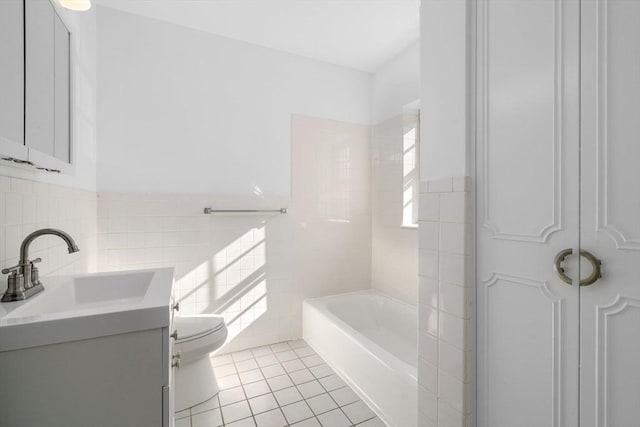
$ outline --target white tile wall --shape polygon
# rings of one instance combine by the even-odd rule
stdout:
[[[222,199],[205,196],[115,194],[99,194],[98,213],[100,271],[172,266],[176,268],[176,292],[181,305],[181,313],[224,313],[232,338],[222,351],[232,351],[301,337],[301,303],[304,298],[365,289],[371,285],[370,127],[294,115],[292,123],[292,196],[290,201],[274,199]],[[245,215],[203,215],[203,208],[208,205],[219,209],[278,208],[288,205],[289,214]]]
[[[21,242],[30,233],[41,228],[57,228],[66,231],[74,238],[80,249],[79,253],[69,254],[65,244],[59,237],[45,236],[36,239],[30,247],[30,258],[42,257],[42,262],[39,266],[41,276],[87,273],[96,270],[97,244],[97,202],[96,193],[63,187],[10,176],[9,170],[5,175],[5,169],[0,167],[0,269],[17,264]],[[6,290],[6,276],[0,279],[0,293]]]
[[[419,426],[424,427],[465,427],[471,425],[472,395],[473,388],[472,317],[473,288],[470,287],[469,272],[471,248],[470,179],[463,177],[421,183],[419,229],[419,302],[418,306],[419,328],[419,362],[418,366],[419,400]]]
[[[418,237],[417,229],[403,228],[403,134],[406,122],[415,116],[407,115],[399,115],[373,126],[372,145],[372,287],[377,290],[390,296],[417,305]]]

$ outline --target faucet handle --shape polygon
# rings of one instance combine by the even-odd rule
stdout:
[[[18,269],[14,267],[12,271],[10,267],[9,269],[3,269],[3,274],[5,270],[14,272],[10,275],[7,280],[7,289],[0,300],[0,302],[11,302],[16,301],[23,300],[27,298],[27,290],[24,285],[24,275],[17,273]]]
[[[1,270],[2,274],[8,274],[13,273],[17,274],[17,273],[21,267],[21,265],[19,264],[14,266],[5,268]]]
[[[30,261],[30,262],[32,265],[38,263],[39,263],[43,260],[39,257],[35,259]]]

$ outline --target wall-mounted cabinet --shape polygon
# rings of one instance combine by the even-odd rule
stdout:
[[[5,0],[0,3],[0,100],[0,156],[23,162],[29,162],[37,167],[64,172],[72,172],[70,78],[70,34],[66,26],[49,0]]]

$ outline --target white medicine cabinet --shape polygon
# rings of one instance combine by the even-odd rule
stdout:
[[[0,158],[6,161],[30,165],[39,169],[51,172],[72,173],[71,112],[70,32],[52,4],[49,0],[3,0],[0,4]]]

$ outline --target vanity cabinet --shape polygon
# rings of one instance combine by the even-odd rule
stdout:
[[[172,268],[86,274],[42,278],[45,290],[28,299],[0,304],[0,427],[38,427],[42,426],[85,427],[171,427],[173,410],[172,387],[172,364],[179,362],[179,355],[174,355],[173,345],[176,335],[171,333],[174,313],[177,309],[173,295],[174,273]]]
[[[10,351],[0,352],[0,424],[4,427],[48,426],[81,427],[121,427],[125,426],[146,427],[171,427],[173,410],[170,397],[171,377],[171,341],[168,328],[158,328],[134,332]]]
[[[37,167],[63,172],[71,172],[72,160],[70,114],[71,109],[70,94],[71,82],[70,63],[70,33],[51,2],[47,0],[7,0],[0,3],[1,44],[0,48],[1,76],[0,89],[4,95],[0,101],[0,156],[31,163]]]

